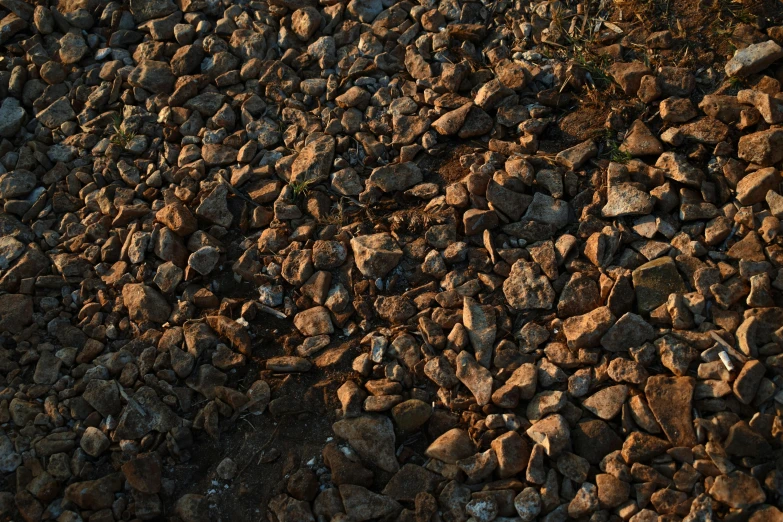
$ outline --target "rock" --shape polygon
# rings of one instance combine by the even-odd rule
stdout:
[[[295,183],[301,183],[321,181],[328,178],[330,168],[331,168],[335,153],[335,140],[330,136],[321,136],[309,142],[297,155],[291,166],[290,182]]]
[[[11,138],[17,135],[20,131],[27,117],[25,109],[21,107],[18,100],[11,97],[6,97],[0,106],[0,137],[5,138]]]
[[[0,175],[0,198],[8,200],[28,195],[35,187],[38,181],[32,172],[23,169],[19,169]]]
[[[549,457],[556,457],[570,445],[570,430],[564,417],[559,414],[552,414],[537,422],[525,432],[535,443],[540,444],[545,448],[546,452]]]
[[[670,257],[665,256],[649,262],[635,269],[632,273],[633,284],[638,308],[641,313],[645,314],[650,312],[667,301],[670,294],[688,292],[674,262]]]
[[[739,158],[759,165],[763,167],[770,167],[783,159],[783,130],[776,129],[767,130],[745,135],[740,137],[738,145],[738,154]]]
[[[395,423],[398,429],[404,433],[413,433],[424,425],[430,418],[432,414],[432,408],[429,404],[417,399],[410,399],[394,406],[391,411]]]
[[[684,155],[674,152],[664,152],[657,160],[655,166],[663,170],[666,177],[673,180],[698,189],[704,181],[705,177],[704,173],[699,169],[690,164]]]
[[[752,44],[736,52],[733,58],[726,63],[725,70],[726,74],[730,77],[746,77],[752,74],[762,71],[778,60],[783,58],[783,48],[771,39],[761,43]]]
[[[349,13],[357,18],[364,23],[371,23],[383,10],[383,6],[380,0],[351,0],[348,4],[347,9]]]
[[[84,452],[93,457],[97,457],[104,453],[109,447],[111,443],[104,433],[94,427],[88,427],[85,431],[80,441],[80,445]]]
[[[171,92],[175,84],[176,78],[172,72],[170,67],[166,62],[151,60],[146,60],[133,69],[128,77],[128,81],[132,86],[142,88],[155,94],[166,94]]]
[[[493,311],[489,310],[485,311],[476,301],[469,297],[465,297],[464,301],[463,316],[463,323],[468,333],[477,361],[486,368],[490,366],[496,333],[495,315]]]
[[[332,428],[335,434],[349,443],[363,459],[388,472],[395,472],[400,469],[395,454],[395,437],[392,422],[388,417],[366,415],[357,418],[340,420],[333,424]]]
[[[161,466],[158,458],[153,454],[142,454],[122,465],[122,471],[131,487],[144,493],[151,494],[157,494],[161,488]]]
[[[204,496],[195,494],[186,494],[178,499],[174,507],[175,513],[185,522],[205,522],[209,520],[207,499]]]
[[[631,183],[618,183],[620,184],[610,185],[607,190],[607,204],[602,208],[601,212],[604,217],[616,217],[625,216],[646,215],[651,213],[655,203],[653,198],[650,194]]]
[[[583,315],[571,317],[565,320],[563,324],[563,331],[567,340],[569,348],[573,350],[581,348],[590,348],[598,345],[602,337],[614,323],[616,319],[608,307],[599,307],[594,310]]]
[[[351,244],[356,264],[361,273],[366,277],[373,279],[383,277],[391,271],[395,267],[402,257],[402,251],[396,241],[387,233],[372,234],[374,235],[360,236],[352,239]]]
[[[755,397],[760,385],[766,371],[764,364],[757,360],[748,360],[742,367],[733,385],[733,391],[738,400],[744,404],[750,404]]]
[[[471,456],[475,453],[475,449],[474,445],[466,431],[458,428],[453,428],[440,436],[428,446],[425,452],[426,457],[436,459],[451,464]]]
[[[522,522],[532,522],[540,513],[542,508],[540,494],[532,487],[525,487],[514,499],[514,507]]]
[[[571,170],[577,170],[589,159],[597,156],[598,152],[598,148],[593,140],[588,140],[575,146],[558,153],[555,159],[557,163]]]
[[[390,193],[405,190],[421,182],[423,178],[421,170],[413,162],[406,162],[404,163],[397,163],[373,169],[369,179],[371,183],[380,188],[383,192]]]
[[[338,487],[339,489],[345,511],[352,521],[360,522],[387,517],[392,517],[397,513],[402,510],[402,506],[396,501],[386,496],[374,493],[361,486],[344,484]],[[351,0],[354,3],[358,0]]]
[[[159,323],[163,323],[167,322],[171,313],[171,308],[168,304],[163,296],[151,287],[141,284],[128,284],[123,286],[122,293],[123,302],[128,309],[131,319],[135,321],[150,321]]]
[[[492,376],[488,370],[477,362],[473,355],[466,351],[462,351],[457,357],[456,362],[456,376],[471,392],[474,396],[478,405],[483,406],[489,403],[491,397],[493,380]]]
[[[694,387],[693,379],[689,377],[672,377],[658,375],[650,377],[645,387],[645,395],[650,408],[667,437],[673,446],[693,446],[697,444],[696,436],[693,428],[692,411],[692,402]]]
[[[321,306],[317,306],[300,312],[294,317],[294,325],[303,335],[308,336],[326,335],[334,333],[334,328],[331,320],[331,316],[328,309]]]
[[[527,468],[530,451],[528,444],[517,432],[507,432],[492,441],[491,446],[497,456],[498,465],[497,469],[500,479],[513,477]]]
[[[624,385],[615,385],[603,389],[595,393],[583,402],[584,408],[600,418],[606,420],[610,420],[616,416],[620,411],[628,395],[628,387]]]
[[[597,465],[607,455],[615,451],[619,451],[623,446],[623,441],[612,429],[606,422],[595,419],[580,421],[571,433],[574,451],[593,465]]]
[[[554,303],[555,293],[546,277],[540,273],[539,264],[526,262],[519,260],[511,268],[511,273],[503,285],[503,292],[509,305],[517,310],[534,309],[550,309]]]
[[[660,141],[656,138],[642,120],[635,120],[625,137],[620,147],[620,150],[634,156],[658,155],[664,152],[663,146]]]
[[[422,467],[417,465],[408,463],[403,466],[389,481],[383,489],[383,494],[390,497],[399,502],[415,502],[417,496],[423,493],[427,493],[434,492],[439,483],[442,482],[442,478],[437,474],[433,473]]]
[[[650,69],[641,62],[631,62],[627,63],[621,62],[614,62],[608,70],[614,79],[628,96],[635,96],[640,86],[642,78],[651,73]]]
[[[620,352],[641,346],[645,342],[652,339],[655,335],[655,330],[642,318],[635,314],[628,312],[618,319],[614,324],[601,339],[601,345],[607,350],[614,352]]]
[[[98,510],[110,508],[114,501],[114,494],[120,491],[123,483],[123,479],[121,473],[114,473],[95,480],[73,483],[65,488],[64,496],[65,500],[72,502],[83,509],[94,510]]]
[[[31,296],[16,294],[5,294],[0,296],[0,331],[5,331],[14,334],[21,332],[27,326],[32,323],[33,311],[33,300]]]
[[[725,504],[731,508],[740,509],[746,509],[751,506],[763,503],[766,499],[766,495],[757,480],[751,476],[739,471],[735,471],[727,475],[722,475],[717,477],[709,491],[710,496],[717,501]]]
[[[736,187],[737,193],[736,197],[740,204],[744,206],[749,206],[764,201],[767,194],[770,190],[775,190],[779,185],[781,181],[781,174],[773,167],[761,169],[747,175],[740,180]]]
[[[432,127],[441,135],[447,136],[456,135],[463,126],[470,111],[473,104],[471,103],[466,103],[459,108],[445,113],[432,123]]]

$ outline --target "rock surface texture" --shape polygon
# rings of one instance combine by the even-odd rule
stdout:
[[[0,0],[0,520],[33,522],[206,521],[333,522],[781,522],[783,499],[783,11],[781,2],[693,2],[486,0]]]

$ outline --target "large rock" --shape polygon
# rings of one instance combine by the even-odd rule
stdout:
[[[172,0],[130,0],[130,10],[136,22],[144,22],[148,20],[164,17],[177,11],[177,7]]]
[[[632,273],[633,284],[638,308],[641,313],[646,314],[650,312],[667,301],[670,294],[688,292],[672,258],[665,256],[649,262],[635,269]]]
[[[469,389],[476,399],[478,406],[484,406],[488,404],[491,398],[493,381],[491,373],[487,369],[478,363],[473,355],[466,351],[462,351],[457,357],[456,362],[456,374],[458,379]]]
[[[19,102],[16,98],[10,97],[6,97],[0,106],[0,137],[5,138],[13,138],[19,133],[27,116],[25,109],[21,107]]]
[[[708,493],[717,501],[725,504],[732,508],[739,509],[745,509],[751,506],[762,503],[766,500],[766,496],[757,479],[740,471],[735,471],[727,475],[722,475],[717,477]]]
[[[9,332],[13,334],[18,333],[32,322],[33,310],[33,300],[31,296],[19,294],[5,294],[0,296],[0,332]]]
[[[745,77],[763,70],[779,59],[783,58],[783,48],[771,39],[761,43],[752,44],[736,52],[733,58],[726,63],[725,70],[726,74],[731,77]]]
[[[387,496],[375,493],[361,486],[357,485],[344,484],[339,486],[339,490],[345,512],[351,521],[362,522],[370,520],[387,519],[386,517],[393,517],[402,510],[402,506],[395,500]]]
[[[164,94],[172,92],[176,79],[169,65],[165,62],[152,60],[145,60],[134,68],[128,77],[128,81],[132,86],[142,88],[154,94]]]
[[[695,384],[692,377],[672,377],[660,375],[650,377],[645,387],[645,395],[650,408],[667,437],[673,446],[694,446],[698,443],[693,426],[692,411],[692,401]]]
[[[783,129],[771,129],[741,136],[738,145],[738,156],[743,160],[766,167],[772,166],[783,159]]]
[[[487,311],[476,301],[470,297],[465,297],[463,309],[463,319],[464,325],[468,332],[471,343],[478,362],[487,369],[490,366],[496,333],[496,324],[494,311],[490,309]]]
[[[43,110],[36,114],[36,118],[45,126],[51,129],[55,129],[59,127],[67,121],[75,119],[76,115],[72,107],[70,100],[66,97],[62,97],[56,100]]]
[[[291,183],[297,183],[321,181],[327,179],[334,159],[335,149],[335,141],[333,137],[325,135],[317,138],[309,142],[299,153],[294,160],[291,167]]]
[[[405,190],[419,183],[424,179],[421,171],[415,163],[409,162],[397,163],[376,168],[372,172],[368,180],[383,191],[388,193]]]
[[[22,169],[19,169],[0,175],[0,199],[13,199],[28,195],[35,187],[37,183],[37,178],[32,172]]]
[[[159,323],[163,323],[167,322],[171,313],[171,308],[163,296],[157,291],[151,287],[143,284],[125,284],[122,290],[123,302],[128,309],[131,320],[138,321],[150,321]]]
[[[542,274],[538,264],[519,260],[512,266],[510,275],[503,284],[503,291],[508,304],[515,309],[519,310],[534,309],[550,309],[554,303],[555,293],[546,277]]]
[[[363,459],[388,472],[395,472],[399,470],[399,464],[395,455],[395,436],[392,421],[386,416],[366,415],[359,417],[337,421],[332,427],[335,434],[349,443]]]
[[[351,239],[351,245],[357,267],[364,276],[372,279],[383,277],[396,267],[402,257],[403,253],[397,242],[387,232],[362,236]]]

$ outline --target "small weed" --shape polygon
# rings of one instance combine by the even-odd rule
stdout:
[[[310,186],[316,182],[315,178],[299,181],[293,181],[289,183],[289,185],[293,192],[293,198],[295,201],[300,199],[305,198],[309,195],[310,190]]]
[[[136,136],[136,133],[131,131],[127,131],[122,128],[123,121],[121,117],[118,115],[113,118],[114,133],[110,139],[111,143],[125,149]]]
[[[578,48],[574,52],[573,57],[575,62],[590,75],[595,86],[600,89],[606,88],[612,84],[612,80],[605,71],[607,58],[588,54],[587,52]]]
[[[628,163],[633,157],[631,154],[620,149],[620,145],[612,135],[610,131],[607,131],[604,136],[605,137],[606,147],[602,154],[603,157],[613,162],[624,164]]]

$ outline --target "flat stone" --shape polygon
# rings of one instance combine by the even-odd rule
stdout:
[[[730,77],[745,77],[763,70],[779,59],[783,58],[783,48],[771,39],[764,42],[750,45],[737,51],[732,59],[727,62],[725,68],[726,74]]]
[[[666,256],[653,260],[635,269],[632,273],[632,279],[638,308],[641,314],[647,314],[667,301],[670,294],[675,293],[686,293],[687,290],[674,262],[670,257]]]
[[[366,415],[361,417],[340,420],[333,424],[332,429],[337,436],[348,441],[352,448],[365,460],[388,472],[397,472],[400,467],[395,455],[395,437],[392,421],[387,417],[372,415]]]
[[[645,388],[645,396],[650,408],[667,437],[673,446],[686,446],[691,447],[698,444],[693,426],[692,413],[692,401],[695,384],[692,377],[672,377],[659,375],[650,377],[647,381]]]

